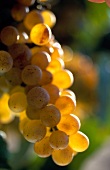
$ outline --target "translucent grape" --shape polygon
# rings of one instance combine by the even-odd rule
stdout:
[[[31,30],[36,24],[43,23],[43,18],[41,14],[38,10],[32,10],[28,13],[27,13],[26,17],[25,17],[23,22],[25,26],[28,30]]]
[[[38,24],[34,26],[31,30],[30,34],[30,38],[33,43],[37,45],[42,45],[40,46],[47,44],[51,38],[52,35],[51,30],[48,26],[49,25],[43,24]]]
[[[7,72],[12,68],[13,64],[13,60],[11,56],[8,52],[4,51],[0,51],[0,73],[4,73]]]
[[[80,121],[78,117],[72,114],[70,115],[64,115],[62,116],[60,121],[58,125],[57,126],[58,129],[65,132],[67,135],[71,135],[76,133],[80,128],[81,124],[80,126]]]
[[[15,27],[11,26],[8,26],[4,27],[1,31],[0,36],[0,40],[1,38],[2,43],[8,46],[13,45],[15,42],[16,44],[18,33],[18,31]]]
[[[54,43],[53,48],[54,49],[52,54],[51,55],[52,60],[53,59],[58,58],[62,58],[63,56],[63,48],[62,50],[61,45],[59,48],[59,43]]]
[[[60,110],[61,114],[64,115],[73,113],[74,110],[76,106],[76,102],[75,98],[72,97],[68,95],[64,95],[66,96],[61,96],[57,99],[55,103],[56,107]]]
[[[27,11],[29,11],[29,8],[24,6],[20,4],[16,4],[12,7],[11,11],[11,15],[14,20],[20,22],[18,21],[22,21],[26,15]]]
[[[46,24],[51,28],[55,25],[56,21],[56,18],[53,12],[48,10],[43,10],[41,13],[42,17],[43,15],[44,23]]]
[[[10,123],[14,118],[14,116],[8,105],[9,95],[8,93],[4,93],[0,99],[0,123],[5,124]]]
[[[52,154],[53,148],[50,146],[49,141],[49,137],[48,136],[44,137],[41,141],[35,143],[34,145],[34,149],[35,153],[37,153],[38,156],[41,157],[45,158],[50,156]]]
[[[8,101],[9,108],[14,112],[18,113],[24,111],[25,110],[27,106],[27,102],[26,95],[22,92],[15,92],[17,93],[13,93],[10,97]]]
[[[53,131],[51,135],[50,136],[49,143],[50,141],[50,146],[55,149],[63,149],[67,147],[69,142],[69,138],[67,134],[65,132],[58,130],[57,131]]]
[[[50,98],[49,103],[54,104],[55,102],[59,97],[59,91],[58,87],[52,84],[49,84],[41,86],[45,89],[46,89],[49,94]]]
[[[5,76],[9,83],[13,86],[20,85],[22,83],[21,74],[21,70],[18,68],[15,67],[11,68],[6,74],[5,72]]]
[[[68,88],[72,85],[74,80],[73,75],[69,70],[65,69],[61,70],[60,70],[54,73],[53,75],[53,79],[52,84],[53,84],[60,88],[60,89],[64,89]]]
[[[44,107],[48,104],[50,98],[48,92],[44,89],[41,87],[36,87],[32,88],[28,93],[27,96],[28,104],[39,109],[43,108]]]
[[[26,140],[32,143],[33,143],[37,142],[41,140],[45,137],[46,133],[46,127],[42,124],[40,120],[31,120],[29,121],[25,124],[25,125],[23,129],[23,135]]]
[[[47,127],[53,127],[57,125],[59,123],[61,116],[60,111],[53,105],[52,104],[45,106],[42,110],[41,108],[40,118],[42,123]]]
[[[69,146],[64,149],[60,150],[54,150],[52,153],[52,158],[55,163],[60,166],[65,166],[69,164],[73,159],[74,154],[73,156],[73,151]]]
[[[42,85],[40,86],[48,84],[52,82],[53,77],[52,73],[48,72],[50,71],[44,70],[42,72],[42,77],[40,81],[39,80],[39,85]]]
[[[52,60],[51,59],[50,55],[46,52],[43,51],[35,53],[32,57],[31,64],[37,65],[39,67],[43,70],[47,68],[46,67],[50,64],[48,63]]]
[[[40,119],[40,115],[41,109],[40,110],[35,108],[35,107],[30,106],[28,105],[26,110],[26,114],[28,118],[33,120],[36,119]]]
[[[51,73],[55,73],[55,72],[60,70],[64,68],[64,61],[60,58],[54,58],[56,59],[52,59],[47,68],[47,70],[51,72]]]
[[[37,85],[41,79],[42,75],[42,71],[41,70],[38,66],[34,65],[28,65],[27,66],[26,65],[22,71],[22,72],[21,76],[24,83],[28,85]]]
[[[89,140],[87,136],[82,132],[78,131],[77,133],[70,136],[69,139],[69,144],[72,149],[77,152],[82,152],[86,150],[88,148],[89,144]]]
[[[76,96],[74,92],[69,89],[64,89],[66,90],[61,91],[61,96],[65,95],[63,96],[68,95],[72,96],[72,99],[73,97],[76,101]]]
[[[35,2],[35,0],[17,0],[18,2],[25,6],[30,6],[34,4]]]

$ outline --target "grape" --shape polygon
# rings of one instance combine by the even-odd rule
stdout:
[[[50,98],[49,103],[54,104],[55,104],[55,102],[59,97],[59,91],[58,87],[52,84],[48,84],[41,86],[48,91],[47,92],[49,93]]]
[[[26,123],[30,121],[30,118],[29,120],[27,116],[26,118],[26,115],[22,117],[21,118],[21,113],[20,115],[19,128],[20,133],[23,134],[23,130],[25,125],[26,125]]]
[[[15,92],[17,93],[13,93],[10,97],[8,101],[9,108],[14,112],[18,113],[24,111],[25,110],[27,106],[27,102],[26,95],[22,92]]]
[[[42,45],[40,46],[47,44],[51,38],[52,35],[51,30],[48,26],[49,25],[43,24],[36,24],[31,30],[30,34],[30,38],[33,43],[37,45]]]
[[[39,109],[43,108],[44,107],[48,104],[50,98],[48,92],[44,89],[41,87],[35,87],[33,88],[28,92],[27,97],[28,104]]]
[[[33,120],[36,119],[40,119],[40,114],[41,110],[37,109],[34,107],[28,105],[26,110],[26,114],[28,118]]]
[[[6,81],[7,79],[9,83],[13,86],[20,85],[22,83],[21,74],[21,70],[18,68],[15,67],[11,68],[6,74],[5,72]]]
[[[13,64],[13,60],[11,56],[8,52],[4,51],[0,51],[0,73],[4,73],[7,72],[12,68]]]
[[[27,11],[29,11],[29,8],[24,6],[20,4],[16,4],[12,7],[11,11],[11,15],[14,20],[20,22],[18,21],[22,21],[26,15]]]
[[[47,70],[51,72],[53,74],[57,71],[58,71],[64,68],[64,61],[60,58],[54,58],[56,59],[52,59],[47,68]]]
[[[24,83],[28,85],[37,85],[41,79],[42,75],[42,71],[41,70],[38,66],[34,65],[28,65],[27,66],[26,65],[22,71],[22,72],[21,76]]]
[[[9,95],[8,93],[4,93],[0,99],[0,123],[6,124],[11,122],[14,118],[14,115],[13,115],[11,110],[10,109],[8,105]]]
[[[61,91],[61,96],[65,95],[63,96],[68,95],[72,96],[72,99],[73,97],[76,101],[76,96],[74,92],[69,89],[64,89],[66,90]]]
[[[65,166],[69,164],[73,159],[74,154],[73,156],[73,151],[69,146],[64,149],[60,150],[54,150],[52,153],[52,158],[55,163],[60,166]]]
[[[47,66],[48,66],[50,61],[51,61],[51,57],[50,56],[47,52],[42,51],[40,52],[35,53],[32,57],[31,64],[37,65],[39,67],[43,70],[45,70]]]
[[[52,55],[51,53],[51,57],[52,59],[61,58],[63,57],[63,48],[62,50],[61,45],[59,48],[59,43],[54,43],[53,46],[53,50],[54,48]]]
[[[65,69],[61,70],[60,70],[54,73],[53,75],[53,79],[52,84],[53,84],[60,88],[60,89],[64,89],[68,88],[72,85],[74,80],[73,75],[69,70]]]
[[[76,102],[75,98],[71,97],[73,96],[66,95],[65,96],[61,96],[57,99],[55,103],[56,107],[60,110],[61,114],[64,115],[73,113],[74,110],[76,106]]]
[[[89,144],[89,139],[88,138],[83,132],[79,131],[77,133],[70,136],[69,139],[69,144],[72,149],[77,152],[82,152],[86,150],[88,148]]]
[[[25,6],[30,6],[34,4],[35,2],[35,0],[17,0],[18,2]]]
[[[67,135],[71,135],[76,133],[80,128],[81,124],[80,126],[80,121],[78,117],[72,114],[70,115],[64,115],[62,116],[60,121],[58,125],[57,126],[58,129],[65,132]]]
[[[46,70],[42,70],[42,77],[40,81],[39,80],[39,85],[42,85],[40,86],[48,84],[52,82],[53,76],[51,72],[50,74],[50,72]]]
[[[46,106],[42,109],[41,110],[40,117],[41,121],[45,126],[49,127],[53,127],[57,125],[59,123],[61,116],[60,111],[53,105],[51,104]]]
[[[19,68],[22,69],[27,65],[29,65],[31,60],[31,56],[32,56],[31,52],[28,46],[22,43],[18,44],[15,44],[9,47],[9,52],[13,58],[14,60],[13,59],[13,64],[14,66]]]
[[[58,130],[57,131],[53,131],[51,135],[50,136],[49,143],[50,141],[50,146],[54,149],[63,149],[67,147],[69,142],[69,138],[67,134],[65,132]]]
[[[26,140],[32,143],[33,143],[37,142],[41,140],[45,137],[46,133],[46,127],[42,124],[40,120],[31,120],[29,121],[25,124],[25,125],[23,129],[23,135]]]
[[[13,44],[13,45],[9,47],[9,52],[14,60],[17,58],[20,58],[22,60],[26,60],[26,58],[28,62],[30,60],[32,55],[31,51],[28,46],[22,43],[17,43]]]
[[[46,24],[51,28],[55,25],[56,21],[56,18],[53,12],[48,10],[43,10],[41,13],[42,17],[43,15],[44,23]]]
[[[48,136],[44,137],[41,141],[35,143],[34,145],[34,149],[35,153],[37,153],[38,156],[41,157],[45,158],[50,156],[52,154],[53,148],[50,146],[49,141],[49,137]]]
[[[30,31],[31,31],[31,30],[36,24],[43,23],[43,18],[41,14],[38,10],[32,10],[28,13],[27,13],[26,17],[25,17],[23,22],[26,28]]]
[[[8,26],[4,27],[1,31],[0,36],[2,43],[8,46],[10,46],[14,44],[15,42],[16,44],[18,33],[18,31],[15,27],[11,26]]]

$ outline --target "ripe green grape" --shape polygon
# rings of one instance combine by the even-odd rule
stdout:
[[[47,52],[41,51],[40,52],[36,52],[32,57],[31,62],[31,64],[37,65],[39,67],[43,70],[45,70],[47,66],[48,66],[50,61],[51,61],[51,57],[50,56]]]
[[[49,141],[49,136],[44,137],[41,141],[35,143],[34,146],[34,150],[36,154],[40,157],[44,158],[48,157],[52,154],[53,148],[50,146]]]
[[[40,115],[41,109],[36,109],[35,107],[28,105],[26,110],[26,114],[28,118],[33,120],[36,119],[40,119]]]
[[[54,130],[50,136],[50,140],[49,138],[50,145],[52,148],[58,150],[56,149],[60,150],[58,149],[63,149],[67,147],[69,142],[69,138],[67,134],[65,132],[58,130],[55,131]]]
[[[64,115],[73,113],[74,110],[76,106],[76,99],[73,97],[69,95],[63,95],[65,96],[60,96],[56,101],[55,103],[56,107],[60,110],[61,114]]]
[[[69,140],[69,144],[72,149],[77,152],[82,152],[86,150],[88,148],[89,144],[89,139],[88,138],[83,132],[79,131],[78,132],[72,135],[70,135]]]
[[[18,33],[18,29],[17,31],[16,27],[11,26],[8,26],[4,27],[1,31],[0,36],[0,40],[1,38],[2,43],[8,46],[10,46],[14,44],[15,42],[16,44]]]
[[[47,127],[53,127],[57,125],[59,123],[61,116],[60,112],[54,105],[50,104],[51,105],[48,105],[41,109],[40,118],[42,123]]]
[[[73,149],[72,151],[71,147],[68,146],[64,149],[58,150],[54,150],[52,153],[52,158],[55,163],[60,166],[65,166],[69,164],[73,159],[74,155],[73,154]]]
[[[46,133],[46,127],[42,124],[40,120],[31,120],[27,122],[23,128],[23,135],[26,140],[32,143],[33,143],[37,142],[41,140],[45,137]]]
[[[0,51],[0,73],[6,73],[7,72],[12,68],[13,64],[13,60],[11,56],[8,52],[4,51]]]
[[[42,75],[42,71],[38,66],[34,65],[29,65],[25,66],[23,70],[22,69],[22,73],[21,76],[24,83],[28,85],[37,85],[41,79]]]
[[[71,135],[76,133],[80,128],[81,124],[80,126],[80,121],[78,117],[72,114],[70,115],[64,115],[62,116],[60,121],[58,125],[57,126],[58,129],[65,132],[67,135]]]
[[[27,100],[26,95],[22,92],[16,92],[14,93],[10,96],[10,97],[8,101],[9,108],[14,112],[18,113],[24,111],[26,109],[27,105]]]
[[[21,74],[21,69],[15,67],[11,68],[6,74],[5,72],[5,77],[8,82],[13,86],[20,85],[22,83]]]
[[[52,35],[51,30],[48,25],[41,23],[43,24],[39,23],[41,24],[36,24],[31,30],[30,34],[30,38],[33,43],[37,45],[42,45],[40,46],[45,45],[50,41]]]
[[[31,10],[30,13],[29,11],[23,21],[24,24],[26,28],[30,31],[31,31],[31,30],[36,24],[43,23],[43,18],[40,12],[39,11],[34,9],[35,10]]]
[[[27,98],[28,104],[32,106],[38,108],[36,109],[40,109],[44,107],[48,104],[50,98],[48,93],[44,88],[40,87],[37,87],[37,86],[33,88],[27,93]]]
[[[50,98],[49,103],[54,104],[55,104],[55,101],[59,98],[59,94],[60,92],[57,86],[56,86],[52,84],[48,84],[41,86],[48,91],[47,92],[49,93]]]

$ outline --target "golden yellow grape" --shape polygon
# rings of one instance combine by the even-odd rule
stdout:
[[[88,138],[83,132],[79,131],[75,134],[71,135],[70,134],[69,140],[69,144],[72,149],[77,152],[82,152],[86,150],[88,148],[89,144],[89,139]]]
[[[9,95],[8,93],[4,93],[0,99],[0,123],[6,124],[11,122],[14,118],[13,112],[11,111],[8,105]]]
[[[41,140],[45,137],[46,133],[46,127],[42,124],[40,120],[31,120],[27,122],[23,128],[23,135],[26,140],[32,143],[34,143]]]
[[[60,58],[54,58],[56,59],[52,59],[47,68],[45,69],[51,72],[52,74],[55,73],[55,72],[60,70],[64,68],[64,61]]]
[[[56,18],[53,12],[48,10],[43,10],[41,13],[42,17],[43,15],[44,23],[46,24],[51,28],[55,25],[56,21]]]
[[[8,101],[8,105],[11,110],[16,113],[17,113],[21,112],[25,110],[27,106],[27,99],[25,93],[21,92],[16,92],[12,94],[11,95]]]
[[[80,120],[78,117],[72,114],[68,115],[64,115],[62,116],[60,121],[57,126],[58,129],[65,132],[67,135],[71,135],[76,133],[80,128],[81,125]]]
[[[40,82],[39,80],[39,85],[43,86],[44,85],[51,83],[53,79],[53,76],[51,72],[50,74],[50,72],[46,70],[42,70],[42,76]]]
[[[72,97],[68,95],[64,95],[66,96],[61,96],[57,99],[55,103],[56,107],[60,110],[61,114],[64,115],[73,113],[73,112],[76,107],[76,102],[75,98]]]
[[[34,9],[35,10],[32,10],[28,13],[27,14],[23,21],[25,27],[30,31],[31,31],[31,30],[36,24],[43,23],[43,18],[40,12],[39,11]]]
[[[49,141],[49,136],[44,137],[41,141],[35,143],[34,146],[34,150],[36,154],[40,157],[44,158],[48,157],[52,154],[53,148],[50,146]]]
[[[64,149],[58,150],[54,150],[52,153],[52,158],[54,162],[55,163],[60,166],[65,166],[69,164],[73,159],[74,156],[73,151],[71,148],[71,147],[68,146]]]
[[[34,26],[31,30],[30,34],[30,38],[33,43],[37,45],[42,45],[40,46],[47,44],[50,40],[52,35],[51,30],[48,25],[44,24],[38,24]]]
[[[52,84],[56,85],[58,88],[63,89],[69,88],[73,83],[74,79],[73,75],[70,71],[66,69],[61,69],[63,70],[60,70],[54,73],[53,75],[53,79]]]

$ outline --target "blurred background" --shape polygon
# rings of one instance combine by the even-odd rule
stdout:
[[[51,29],[56,39],[62,46],[66,54],[70,53],[70,58],[65,59],[65,64],[66,68],[70,70],[73,74],[75,80],[73,85],[70,89],[74,91],[76,95],[77,101],[77,105],[75,113],[81,120],[81,131],[85,133],[89,137],[90,141],[90,146],[86,151],[75,156],[73,160],[69,165],[64,167],[60,167],[54,164],[51,158],[44,159],[37,157],[33,150],[33,145],[28,143],[22,136],[19,131],[18,126],[18,120],[16,117],[11,123],[3,125],[1,123],[0,126],[1,130],[5,131],[8,137],[6,141],[1,134],[0,141],[0,169],[27,170],[69,170],[110,170],[110,9],[105,3],[99,4],[89,2],[86,0],[51,0],[46,3],[43,3],[43,7],[51,10],[55,15],[57,20],[56,25]],[[9,25],[12,21],[10,14],[10,10],[15,2],[15,0],[0,0],[0,30],[4,25]],[[36,1],[36,3],[30,7],[30,10],[35,8],[40,3]],[[4,48],[1,44],[0,49]]]

